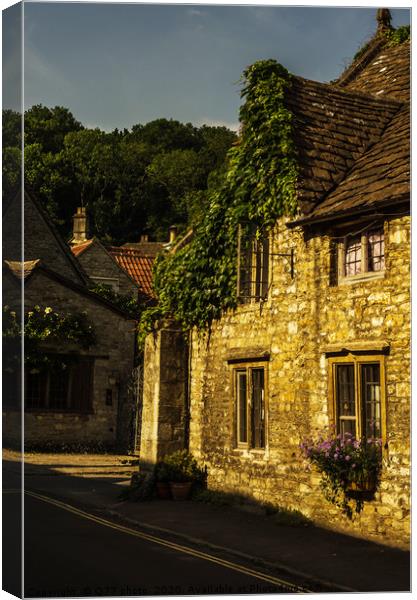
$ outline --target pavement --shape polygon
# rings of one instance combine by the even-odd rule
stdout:
[[[389,592],[410,591],[410,553],[405,551],[313,526],[292,526],[277,524],[272,517],[227,506],[220,506],[192,501],[175,502],[170,500],[156,500],[141,502],[121,501],[119,493],[129,485],[131,474],[137,471],[137,458],[112,455],[38,455],[25,456],[25,486],[76,505],[90,508],[143,530],[216,552],[228,555],[280,573],[285,573],[314,585],[324,591],[349,592]],[[3,453],[3,472],[18,472],[20,455],[7,451]]]

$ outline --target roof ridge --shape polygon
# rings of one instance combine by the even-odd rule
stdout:
[[[380,52],[387,42],[385,36],[377,32],[366,45],[366,50],[346,68],[338,78],[331,83],[335,85],[343,86],[348,84],[359,75],[376,55]]]
[[[371,93],[349,88],[345,88],[341,86],[337,85],[333,82],[322,82],[293,75],[294,79],[298,80],[300,84],[314,84],[327,90],[331,93],[336,93],[343,97],[344,96],[376,102],[379,104],[388,106],[399,105],[403,105],[404,101],[399,100],[390,96],[381,97]]]

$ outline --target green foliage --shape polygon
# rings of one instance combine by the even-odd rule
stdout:
[[[109,302],[110,302],[128,315],[133,319],[139,319],[140,315],[144,308],[144,305],[140,304],[133,296],[116,293],[112,288],[104,284],[96,284],[89,289]]]
[[[388,41],[387,46],[391,47],[399,45],[411,39],[411,29],[409,24],[405,26],[401,26],[396,29],[390,30],[386,33],[386,36]]]
[[[193,455],[186,450],[180,450],[168,455],[155,466],[155,476],[157,481],[164,482],[191,482],[199,484],[204,484],[207,474],[206,470],[199,467],[197,462]]]
[[[158,259],[154,266],[154,288],[158,296],[159,308],[143,314],[138,339],[142,340],[151,329],[153,321],[162,316],[174,318],[185,328],[196,327],[202,331],[225,310],[236,307],[237,260],[237,233],[239,224],[246,228],[255,225],[258,235],[262,229],[271,228],[279,216],[294,215],[297,208],[295,186],[297,175],[296,149],[292,139],[292,115],[285,105],[285,92],[291,84],[291,78],[288,72],[273,59],[256,63],[244,72],[244,85],[242,95],[245,101],[240,111],[240,118],[243,124],[241,137],[228,154],[228,171],[220,178],[221,186],[208,194],[203,217],[195,227],[192,241],[174,254],[168,253]]]
[[[399,45],[410,39],[411,35],[410,26],[406,25],[407,26],[401,26],[396,29],[391,29],[384,31],[384,35],[387,41],[385,46],[391,47]],[[353,58],[352,62],[359,60],[367,51],[373,43],[375,39],[373,36],[372,38],[360,47],[355,54]]]
[[[335,435],[331,433],[326,436],[322,435],[317,441],[308,440],[303,442],[300,446],[302,453],[307,460],[317,467],[321,474],[321,487],[326,499],[340,508],[350,519],[352,516],[352,509],[349,502],[349,493],[352,483],[361,486],[370,481],[376,487],[379,479],[382,459],[380,439],[369,439],[357,440],[349,433]],[[356,504],[356,511],[359,512],[363,506],[360,500]]]
[[[169,226],[173,224],[187,226],[191,221],[191,212],[195,215],[195,203],[189,197],[194,192],[203,192],[207,189],[209,174],[223,165],[227,151],[236,137],[234,133],[223,127],[194,126],[167,119],[158,119],[145,125],[134,125],[131,130],[105,132],[98,129],[84,128],[67,109],[62,107],[48,108],[38,104],[25,112],[25,183],[38,197],[64,236],[69,238],[72,227],[72,217],[78,205],[84,205],[88,210],[90,233],[103,241],[118,244],[137,240],[143,232],[160,239],[166,239]],[[21,115],[15,111],[3,110],[3,197],[8,198],[20,184]]]
[[[32,310],[27,312],[24,317],[25,363],[34,366],[47,366],[50,362],[50,358],[42,349],[42,343],[46,342],[61,343],[73,343],[86,350],[97,342],[94,330],[85,313],[69,313],[59,314],[50,307],[41,308],[38,304]],[[19,339],[21,335],[21,325],[16,312],[11,310],[8,306],[3,306],[3,337],[7,339]]]

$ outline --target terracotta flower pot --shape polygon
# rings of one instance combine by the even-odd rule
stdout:
[[[190,497],[192,482],[170,482],[170,488],[173,500],[186,500]]]
[[[171,499],[171,495],[170,484],[166,482],[156,482],[156,487],[157,495],[159,499],[165,499],[163,500]]]

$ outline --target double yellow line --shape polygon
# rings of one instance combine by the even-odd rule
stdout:
[[[25,490],[26,494],[41,501],[46,502],[83,518],[113,529],[168,548],[198,558],[202,559],[255,578],[268,583],[286,588],[287,591],[298,593],[312,593],[310,590],[281,579],[243,566],[217,557],[195,549],[185,546],[121,525],[115,523],[86,512],[71,505],[65,503],[32,491]]]

